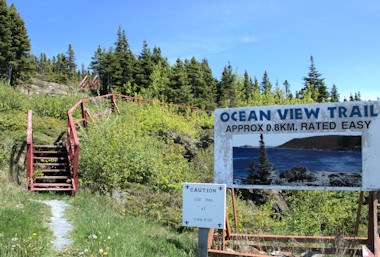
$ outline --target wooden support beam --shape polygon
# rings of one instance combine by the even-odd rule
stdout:
[[[230,252],[218,250],[209,250],[208,252],[208,256],[211,257],[271,257],[273,256],[265,255],[260,255],[254,254],[242,253]]]
[[[360,222],[361,210],[363,202],[363,191],[360,192],[360,193],[358,206],[356,222],[354,235],[357,236],[359,228]]]
[[[325,237],[313,236],[299,236],[277,235],[261,235],[241,234],[231,234],[228,240],[243,240],[248,241],[271,242],[286,242],[309,243],[332,243],[330,244],[336,243],[336,237],[331,237],[323,236]],[[345,237],[341,239],[349,244],[367,244],[367,238],[361,237]]]
[[[237,212],[235,198],[235,192],[234,188],[231,188],[232,203],[233,207],[234,216],[235,226],[235,232],[238,233],[239,233],[238,230],[237,216]]]

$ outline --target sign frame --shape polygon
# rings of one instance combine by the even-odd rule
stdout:
[[[380,174],[377,170],[380,165],[380,160],[377,156],[380,149],[380,114],[380,101],[364,101],[362,102],[348,102],[270,106],[217,109],[214,113],[215,124],[214,129],[215,148],[214,183],[227,184],[227,188],[304,190],[338,190],[361,191],[375,191],[380,190],[380,184],[375,182],[380,180]],[[361,185],[347,186],[332,185],[328,184],[323,185],[291,184],[241,184],[234,182],[234,150],[235,138],[262,134],[267,138],[284,135],[296,137],[302,133],[311,136],[326,135],[348,136],[353,135],[361,137],[361,180]],[[329,175],[334,173],[325,173]]]

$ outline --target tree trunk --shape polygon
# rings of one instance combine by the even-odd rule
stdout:
[[[12,74],[13,68],[14,67],[10,66],[7,68],[6,76],[6,80],[8,85],[10,85],[11,81]]]

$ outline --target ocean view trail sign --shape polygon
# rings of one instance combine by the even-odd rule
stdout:
[[[215,164],[214,183],[226,184],[230,188],[292,189],[372,191],[380,190],[380,101],[367,101],[365,102],[349,102],[295,105],[251,107],[240,108],[218,109],[214,112],[215,125],[214,129],[215,143]]]
[[[204,228],[210,228],[225,229],[226,199],[226,185],[222,184],[211,184],[189,183],[183,183],[183,218],[182,225],[184,226]]]

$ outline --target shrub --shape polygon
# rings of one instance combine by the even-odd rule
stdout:
[[[81,130],[80,135],[80,166],[82,181],[87,184],[104,188],[122,187],[125,181],[149,184],[164,190],[180,190],[183,181],[194,179],[194,172],[193,163],[187,161],[183,156],[185,151],[184,146],[175,143],[167,135],[175,131],[188,132],[194,135],[199,134],[196,130],[190,127],[188,121],[169,113],[160,106],[143,105],[139,107],[133,103],[121,103],[119,107],[122,115],[107,114],[102,116],[89,124],[87,131]],[[98,109],[95,113],[101,112]]]

